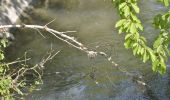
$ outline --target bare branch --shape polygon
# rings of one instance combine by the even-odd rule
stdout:
[[[41,76],[42,78],[43,72],[43,71],[42,67],[43,67],[46,62],[47,64],[47,61],[52,60],[60,51],[55,52],[52,50],[51,49],[47,56],[46,57],[42,59],[39,63],[34,65],[34,66],[26,68],[24,67],[21,68],[10,76],[14,76],[15,77],[12,82],[12,84],[13,88],[18,90],[19,91],[20,91],[18,87],[19,87],[22,82],[23,81],[25,81],[21,78],[29,71],[34,71],[37,75],[40,81],[42,81]],[[26,60],[27,59],[23,60],[20,60],[20,63],[21,62]],[[18,62],[19,62],[19,61],[15,61],[15,63]],[[41,73],[38,71],[42,71]],[[22,93],[21,91],[20,93]]]
[[[78,49],[86,53],[87,53],[88,57],[90,58],[94,58],[98,55],[101,55],[102,56],[114,66],[118,68],[121,72],[126,73],[126,74],[131,76],[131,74],[124,70],[120,68],[118,64],[113,61],[113,59],[104,52],[99,52],[90,50],[86,47],[80,42],[78,41],[73,37],[69,36],[63,33],[74,32],[76,31],[71,31],[61,32],[57,31],[54,29],[49,28],[47,25],[53,22],[55,19],[51,21],[44,26],[36,25],[24,25],[26,24],[20,25],[4,25],[0,26],[0,29],[7,28],[26,28],[40,30],[38,29],[43,30],[44,30],[50,33],[57,38],[62,41],[68,44],[73,47]],[[44,61],[48,61],[47,59]],[[49,57],[48,59],[50,59]]]
[[[8,65],[6,66],[18,63],[27,61],[31,59],[32,58],[28,58],[28,59],[21,60],[17,60],[9,63],[5,63],[4,65]]]

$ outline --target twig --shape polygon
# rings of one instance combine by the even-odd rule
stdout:
[[[34,29],[37,30],[38,33],[44,38],[46,38],[41,32],[39,29]]]
[[[47,26],[56,20],[56,18],[46,24],[45,26]]]
[[[37,74],[39,79],[42,80],[41,78],[43,73],[40,73],[37,69],[37,68],[41,70],[43,68],[39,68],[45,65],[44,64],[48,61],[53,59],[60,51],[58,51],[55,53],[53,53],[52,49],[51,51],[45,59],[43,59],[37,64],[29,68],[23,68],[23,67],[13,74],[10,76],[15,76],[15,77],[12,82],[13,86],[13,87],[18,88],[19,85],[20,87],[21,81],[22,81],[21,79],[26,73],[27,72],[31,70],[32,70]],[[22,61],[26,61],[24,60],[22,60]],[[18,62],[18,61],[14,61],[17,62]],[[20,61],[21,63],[21,59]],[[20,82],[19,80],[21,80]]]
[[[6,65],[10,65],[18,63],[27,61],[31,59],[32,58],[29,58],[27,59],[15,61],[8,63],[3,64],[3,66]]]

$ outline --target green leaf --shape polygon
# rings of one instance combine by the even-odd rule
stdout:
[[[138,46],[136,46],[133,50],[133,55],[136,55],[138,48]]]
[[[161,55],[160,58],[160,62],[159,63],[160,65],[160,69],[158,70],[160,74],[164,74],[166,71],[166,65],[164,61],[164,59]]]
[[[145,49],[143,48],[141,48],[141,52],[140,52],[142,56],[144,53]]]
[[[156,56],[155,55],[151,49],[148,49],[148,51],[150,55],[150,57],[153,63],[156,59]]]
[[[124,6],[128,4],[125,2],[124,2],[119,5],[119,9],[122,9],[124,7],[126,7]]]
[[[162,43],[162,39],[160,35],[155,41],[153,45],[154,48],[158,48]]]
[[[128,21],[125,23],[124,24],[124,28],[128,28],[129,27],[131,23]]]
[[[125,17],[129,16],[131,12],[129,7],[127,6],[125,6],[123,12],[124,10],[124,15]]]
[[[138,56],[139,55],[141,51],[141,47],[142,48],[139,44],[137,52]]]
[[[5,39],[2,39],[1,42],[2,46],[5,48],[7,45],[6,46],[7,42]]]
[[[147,42],[146,38],[142,36],[140,36],[140,40],[144,42],[145,44]]]
[[[164,49],[169,56],[170,56],[170,51],[166,46]]]
[[[119,32],[120,35],[123,31],[123,27],[120,27]]]
[[[141,22],[137,17],[137,16],[132,13],[131,12],[131,17],[133,20],[134,21],[138,23],[142,23]]]
[[[138,12],[140,11],[138,6],[136,4],[132,3],[131,4],[136,13],[140,13]]]
[[[143,30],[143,25],[142,27],[141,23],[136,23],[136,27],[140,29],[142,32]]]
[[[140,45],[139,44],[135,42],[132,46],[132,47],[136,47]]]
[[[131,23],[130,30],[131,33],[136,33],[136,31],[137,33],[136,28],[134,23]]]
[[[165,6],[169,6],[169,0],[164,0],[164,2]]]
[[[156,61],[152,62],[152,69],[154,72],[158,72],[157,71],[158,67],[157,69],[158,65],[158,62],[159,64],[158,60],[154,60]]]
[[[115,26],[116,28],[122,26],[123,24],[126,20],[127,19],[122,19],[118,21]]]
[[[130,48],[131,44],[131,39],[127,39],[129,40],[126,40],[124,44],[125,48],[128,48],[126,49]]]
[[[143,62],[145,63],[148,59],[147,51],[145,49],[143,57]]]
[[[134,34],[128,34],[125,36],[125,40],[126,40],[132,36]]]

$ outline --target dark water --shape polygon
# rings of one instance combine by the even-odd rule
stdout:
[[[91,49],[99,51],[104,51],[112,57],[114,61],[121,65],[120,67],[131,73],[135,75],[139,75],[143,76],[143,81],[149,85],[147,87],[136,84],[131,76],[128,76],[117,69],[111,66],[111,64],[101,57],[97,57],[96,59],[89,59],[86,54],[58,40],[48,33],[42,33],[46,36],[45,40],[41,35],[34,31],[28,30],[15,30],[14,32],[16,39],[9,49],[11,52],[8,56],[9,59],[14,59],[17,57],[21,56],[26,52],[28,52],[28,56],[32,57],[31,64],[37,63],[46,53],[51,47],[56,50],[62,50],[51,62],[47,63],[44,70],[44,74],[43,78],[44,84],[38,87],[38,90],[33,92],[27,96],[27,100],[169,100],[170,96],[169,95],[170,91],[169,86],[169,69],[166,75],[162,76],[155,74],[151,71],[151,64],[143,64],[138,58],[133,56],[131,51],[125,49],[123,45],[124,39],[124,35],[118,35],[116,30],[114,26],[119,17],[116,11],[111,2],[113,0],[49,0],[48,4],[41,3],[34,1],[33,3],[35,7],[33,11],[28,9],[21,17],[21,22],[29,24],[35,24],[44,25],[54,19],[56,19],[49,27],[53,28],[60,31],[74,30],[78,32],[74,33],[67,33],[68,35],[76,37],[77,40],[80,41]],[[146,0],[144,1],[140,1],[140,5],[141,11],[140,17],[145,27],[145,31],[141,34],[147,37],[150,45],[158,32],[152,28],[152,21],[153,15],[166,11],[161,5],[154,0]],[[88,75],[95,69],[95,80]],[[100,46],[97,49],[96,46]]]

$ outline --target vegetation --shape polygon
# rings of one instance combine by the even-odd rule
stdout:
[[[121,19],[117,22],[115,27],[118,28],[120,34],[121,33],[126,33],[125,39],[125,43],[124,44],[127,49],[132,49],[133,53],[133,55],[137,55],[145,62],[149,60],[152,62],[152,70],[161,74],[164,74],[166,71],[166,64],[169,54],[170,56],[170,51],[168,50],[169,40],[170,39],[169,32],[170,10],[168,13],[162,14],[158,14],[158,15],[154,17],[153,24],[153,25],[155,28],[160,30],[160,34],[159,35],[155,40],[152,47],[147,46],[147,42],[145,37],[141,36],[140,33],[141,32],[144,30],[142,24],[140,20],[137,16],[138,13],[139,15],[140,9],[137,4],[138,0],[113,0],[113,2],[115,5],[119,13]],[[159,1],[164,3],[165,6],[169,6],[169,0],[159,0]]]
[[[31,59],[29,58],[27,58],[26,53],[25,53],[24,57],[18,59],[12,62],[9,62],[9,63],[5,61],[4,49],[8,46],[10,42],[8,41],[6,37],[4,37],[4,38],[0,40],[0,99],[3,100],[14,100],[15,98],[19,99],[23,98],[21,96],[27,95],[27,93],[32,91],[33,89],[34,91],[35,86],[43,83],[41,78],[43,74],[43,72],[44,64],[48,61],[52,59],[53,59],[54,56],[60,52],[56,52],[56,54],[51,48],[47,53],[43,59],[38,63],[32,66],[31,65],[27,65],[27,61]],[[0,29],[4,30],[6,29],[2,28]],[[25,91],[26,93],[22,92]],[[24,25],[19,25],[22,26]],[[5,32],[7,31],[2,31]]]
[[[160,14],[156,15],[153,19],[153,25],[155,28],[160,30],[159,36],[156,38],[151,48],[149,45],[148,47],[146,38],[140,35],[140,32],[143,32],[144,29],[142,24],[140,20],[136,15],[140,13],[140,9],[138,6],[138,0],[113,0],[113,2],[119,13],[121,19],[116,23],[115,27],[118,28],[118,32],[121,34],[122,33],[126,33],[125,38],[125,42],[124,44],[127,49],[131,49],[133,53],[133,55],[137,55],[141,58],[143,62],[150,61],[151,61],[152,65],[152,70],[161,74],[164,74],[166,71],[166,63],[170,54],[169,47],[170,38],[169,29],[170,15],[170,11],[164,14]],[[26,61],[30,59],[25,57],[27,56],[24,56],[24,60],[18,59],[16,61],[8,63],[6,62],[5,61],[4,49],[8,46],[9,41],[5,38],[4,38],[0,40],[0,99],[5,100],[13,100],[15,96],[15,98],[17,98],[16,94],[22,95],[26,95],[22,91],[22,89],[29,87],[31,91],[34,86],[34,85],[42,83],[41,77],[43,73],[43,66],[47,61],[52,59],[58,52],[54,54],[51,53],[53,52],[48,53],[46,59],[41,59],[43,60],[39,63],[33,66],[29,66],[25,63],[21,63]],[[76,48],[87,53],[89,57],[89,58],[93,58],[98,55],[101,55],[108,59],[108,61],[109,61],[116,66],[118,66],[114,61],[103,52],[99,52],[91,51],[73,38],[51,29],[46,26],[52,22],[48,23],[44,26],[36,26],[38,28],[43,29],[49,32],[59,39]],[[169,5],[170,0],[158,0],[161,2],[166,6],[170,6]],[[29,75],[30,72],[34,80],[28,83],[28,78],[30,74]],[[31,26],[25,25],[16,26],[15,27],[23,28],[27,27],[31,28]],[[16,63],[17,67],[13,69]],[[35,28],[35,26],[32,26],[32,28]],[[13,25],[9,28],[14,27]],[[58,35],[55,34],[57,33]]]
[[[16,94],[23,95],[25,94],[21,91],[21,87],[22,89],[28,85],[26,81],[27,81],[26,76],[28,73],[26,72],[33,71],[34,71],[35,76],[38,76],[34,81],[36,84],[41,82],[41,77],[40,72],[39,74],[37,67],[38,69],[38,66],[30,67],[29,68],[26,64],[22,64],[18,66],[15,69],[11,67],[15,67],[14,64],[18,63],[19,64],[20,62],[29,60],[30,59],[20,60],[19,59],[13,62],[8,63],[3,60],[5,60],[4,49],[5,48],[7,47],[8,43],[9,43],[7,39],[3,38],[5,39],[1,39],[0,44],[0,97],[1,95],[0,99],[3,100],[14,100],[14,98],[12,98],[17,96],[15,96]],[[33,87],[33,82],[31,83],[32,85]]]

